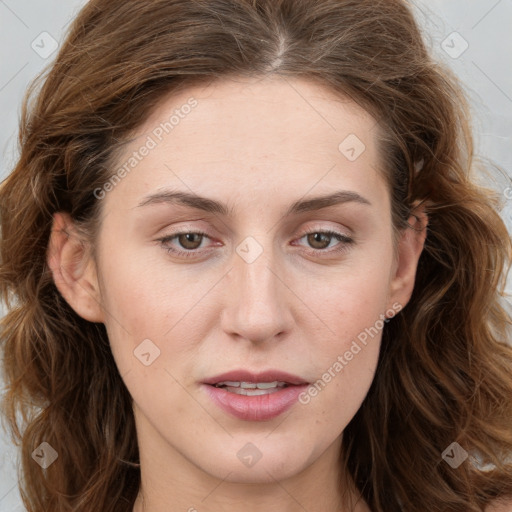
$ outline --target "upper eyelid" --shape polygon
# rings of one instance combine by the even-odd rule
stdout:
[[[353,237],[354,231],[346,225],[340,226],[340,223],[335,221],[329,221],[326,219],[320,219],[312,221],[313,225],[299,230],[293,230],[303,233],[307,233],[319,231],[335,231],[348,237]],[[204,218],[194,219],[190,221],[184,221],[183,226],[176,229],[175,233],[169,233],[169,236],[173,236],[177,234],[202,232],[210,236],[208,231],[212,231],[208,228],[204,228],[191,225],[187,225],[188,222],[195,223],[199,221],[210,225],[210,221]],[[321,224],[326,222],[330,222],[338,225],[334,226],[331,224]],[[228,229],[226,232],[232,233],[232,229]],[[300,223],[305,224],[309,222],[307,220]],[[182,224],[178,220],[177,224]],[[225,231],[221,229],[220,232]]]

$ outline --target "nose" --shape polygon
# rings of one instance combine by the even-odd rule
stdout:
[[[288,302],[292,294],[286,282],[286,275],[270,255],[270,251],[265,251],[250,263],[235,253],[232,267],[225,277],[227,285],[226,292],[227,296],[224,309],[221,314],[221,324],[223,329],[227,334],[259,344],[267,341],[272,341],[290,331],[293,320],[293,316]]]

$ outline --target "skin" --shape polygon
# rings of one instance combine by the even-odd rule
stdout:
[[[215,406],[201,387],[202,380],[233,369],[265,370],[273,367],[299,376],[309,382],[316,382],[351,345],[358,335],[398,304],[404,308],[412,292],[417,263],[424,244],[427,220],[421,211],[408,220],[417,230],[404,229],[395,248],[388,188],[379,167],[376,120],[352,101],[314,82],[276,78],[227,79],[167,97],[153,111],[117,163],[120,167],[162,121],[193,96],[199,104],[103,198],[101,227],[92,252],[87,251],[67,214],[56,214],[48,258],[58,289],[77,313],[88,320],[105,323],[116,363],[132,396],[141,461],[142,487],[133,511],[167,512],[171,510],[196,511],[250,511],[368,511],[338,463],[343,431],[358,410],[374,377],[379,351],[381,330],[308,404],[297,403],[275,419],[259,422],[237,419]],[[188,207],[165,203],[137,206],[147,195],[169,188],[220,200],[233,208],[233,216],[208,213]],[[315,211],[284,216],[290,203],[339,190],[354,191],[372,204],[350,202]],[[350,134],[356,134],[367,148],[354,162],[347,159],[337,147]],[[147,338],[160,349],[160,355],[147,367],[134,356],[134,350]],[[263,251],[249,264],[235,250],[250,235]],[[256,446],[262,458],[250,468],[242,464],[236,453],[249,442]],[[182,232],[207,231],[208,237],[191,242],[177,237],[164,246],[156,239]],[[303,234],[331,229],[353,238],[352,245],[333,238],[316,240]],[[195,243],[195,257],[187,258],[167,253],[166,247],[184,251]]]

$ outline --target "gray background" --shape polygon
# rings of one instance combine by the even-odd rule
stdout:
[[[476,153],[495,162],[507,175],[496,173],[495,177],[486,179],[503,197],[504,203],[501,214],[512,233],[512,200],[505,197],[505,189],[512,185],[512,67],[512,0],[413,0],[412,4],[418,19],[425,31],[427,42],[438,60],[448,64],[460,77],[472,103]],[[0,109],[2,116],[0,127],[0,180],[6,176],[16,160],[17,127],[22,97],[30,80],[51,61],[55,54],[45,55],[51,51],[53,39],[60,42],[70,21],[85,1],[81,0],[0,0]],[[0,429],[0,511],[5,512],[23,511],[18,491],[15,464],[16,453],[7,437]],[[512,275],[506,291],[512,293]]]

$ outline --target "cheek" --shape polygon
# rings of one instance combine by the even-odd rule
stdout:
[[[143,257],[132,250],[126,244],[115,244],[111,247],[100,242],[100,247],[106,247],[99,256],[99,263],[102,301],[105,312],[105,322],[112,351],[121,373],[126,373],[134,367],[139,368],[141,362],[135,358],[137,347],[144,343],[151,349],[153,359],[158,351],[146,340],[150,340],[158,347],[163,328],[164,321],[172,327],[172,318],[167,318],[171,313],[156,283],[154,266],[145,262]],[[169,293],[177,294],[180,290],[169,290]],[[118,250],[119,245],[127,249],[122,251]],[[176,304],[182,303],[177,299]]]
[[[382,320],[388,304],[390,285],[390,271],[392,259],[385,254],[371,258],[362,258],[358,261],[329,273],[319,274],[313,279],[301,284],[301,280],[297,279],[294,290],[297,294],[305,298],[305,302],[316,315],[323,325],[322,331],[326,337],[325,345],[332,348],[343,349],[344,345],[364,331]]]
[[[218,318],[218,314],[212,314],[216,283],[220,276],[209,272],[203,272],[201,280],[197,280],[197,272],[183,265],[172,267],[164,257],[154,258],[154,248],[148,258],[139,247],[139,254],[135,251],[105,251],[100,262],[103,301],[106,312],[106,326],[112,352],[120,373],[131,393],[138,403],[152,403],[155,399],[145,395],[164,389],[172,396],[181,396],[182,391],[170,375],[174,375],[183,383],[193,372],[195,359],[200,351],[202,342]]]
[[[380,258],[371,259],[366,262],[359,260],[357,268],[348,269],[334,278],[328,283],[322,283],[313,288],[309,287],[307,291],[308,302],[322,320],[324,336],[317,334],[309,352],[309,359],[314,364],[316,380],[305,393],[300,400],[303,405],[315,410],[317,423],[332,424],[333,431],[348,423],[356,413],[365,397],[373,380],[378,360],[382,333],[386,325],[385,317],[389,288],[389,271],[392,259],[382,254]]]
[[[102,280],[102,298],[110,323],[119,323],[135,337],[146,336],[153,334],[160,336],[174,325],[200,297],[198,287],[193,285],[195,278],[191,270],[186,280],[182,269],[173,269],[171,265],[165,263],[165,259],[154,246],[142,249],[125,241],[122,245],[126,250],[121,251],[108,248],[100,255],[100,265]]]
[[[310,359],[315,368],[315,379],[298,400],[304,405],[306,411],[315,417],[315,426],[328,428],[333,438],[341,432],[358,411],[373,381],[378,360],[382,333],[385,324],[379,315],[380,307],[373,310],[366,309],[363,314],[359,308],[346,308],[341,311],[335,326],[341,335],[335,338],[318,339],[310,354]]]

